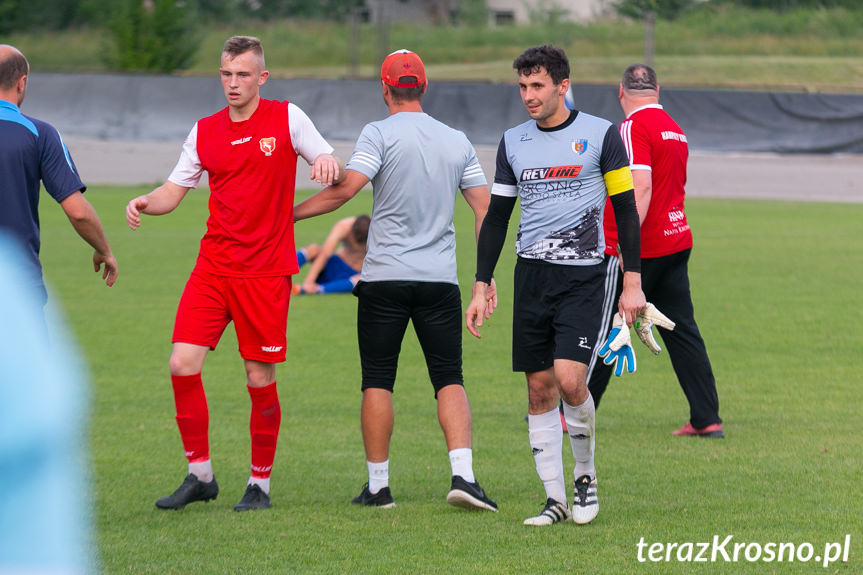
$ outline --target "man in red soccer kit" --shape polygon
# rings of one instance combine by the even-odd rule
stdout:
[[[133,230],[140,226],[140,214],[162,215],[176,208],[190,189],[197,186],[204,170],[208,173],[210,192],[208,221],[196,264],[179,303],[172,340],[170,368],[176,408],[176,418],[190,470],[179,489],[155,502],[159,509],[181,509],[190,502],[215,500],[218,490],[210,458],[208,433],[209,413],[201,375],[207,353],[215,348],[227,324],[233,320],[245,368],[251,403],[251,477],[236,512],[270,507],[269,479],[274,459],[281,415],[275,379],[277,363],[285,361],[287,315],[291,290],[291,275],[299,272],[294,241],[293,210],[297,159],[300,155],[312,166],[312,179],[328,186],[343,175],[343,166],[306,114],[292,103],[262,99],[258,91],[268,78],[261,43],[256,37],[236,36],[226,41],[221,57],[220,76],[228,107],[196,123],[186,140],[178,163],[165,183],[148,194],[134,198],[126,207],[126,220]]]
[[[672,433],[679,436],[723,437],[724,433],[718,411],[718,399],[714,376],[704,343],[695,320],[688,275],[688,262],[693,242],[684,207],[688,146],[685,134],[659,103],[659,88],[655,71],[650,66],[635,64],[625,70],[619,89],[619,99],[626,118],[619,128],[630,161],[641,228],[641,260],[642,288],[647,299],[677,325],[672,331],[662,329],[661,333],[680,385],[690,405],[690,421]],[[617,233],[612,205],[607,203],[604,215],[604,229],[606,237],[606,263],[609,274],[609,285],[613,290],[618,274]],[[588,385],[597,406],[609,382],[612,368],[594,357],[589,368]],[[604,306],[604,327],[597,341],[605,341],[611,326],[612,306]],[[605,301],[618,301],[616,297]]]

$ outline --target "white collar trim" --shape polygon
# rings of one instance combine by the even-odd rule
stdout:
[[[628,118],[635,114],[635,113],[645,109],[653,108],[658,109],[663,109],[663,106],[659,104],[648,104],[637,108],[628,114],[627,117]]]

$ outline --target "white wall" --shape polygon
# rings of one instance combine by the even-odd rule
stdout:
[[[487,6],[490,12],[490,23],[495,24],[497,13],[512,13],[516,24],[526,24],[530,22],[531,12],[553,8],[562,10],[566,12],[565,19],[572,21],[586,21],[593,20],[612,10],[612,0],[487,0]]]

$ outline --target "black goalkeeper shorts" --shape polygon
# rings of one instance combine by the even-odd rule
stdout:
[[[602,307],[605,290],[606,268],[602,263],[588,266],[563,265],[518,257],[514,273],[514,292],[512,357],[513,371],[531,373],[551,368],[555,359],[564,359],[589,364],[593,354],[602,318]]]

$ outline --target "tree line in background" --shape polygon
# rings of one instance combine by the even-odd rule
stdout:
[[[379,7],[400,0],[0,0],[0,34],[60,30],[72,27],[93,27],[107,30],[109,41],[102,53],[107,65],[116,70],[146,70],[169,72],[189,67],[201,43],[203,26],[208,23],[229,23],[238,20],[312,19],[342,22],[369,19],[369,1]],[[645,22],[645,60],[651,62],[653,52],[653,32],[656,19],[672,20],[697,6],[716,6],[731,5],[764,10],[786,11],[803,8],[828,8],[863,9],[862,0],[616,0],[613,5],[618,15]],[[429,15],[429,25],[489,26],[485,0],[422,0]],[[557,18],[561,11],[554,0],[546,0],[531,12],[534,17]]]

